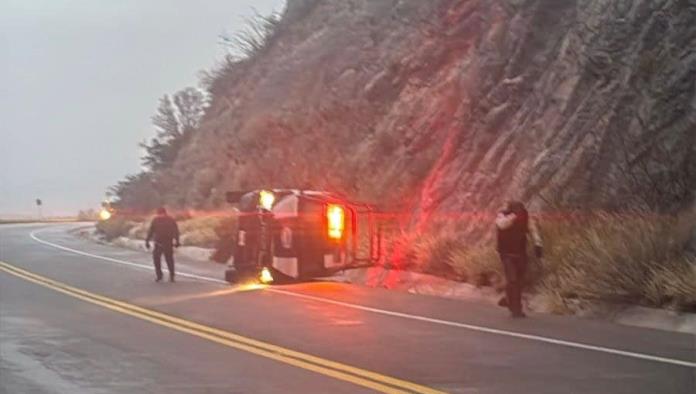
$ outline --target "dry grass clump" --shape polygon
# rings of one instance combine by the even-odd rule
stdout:
[[[459,247],[460,241],[456,238],[448,235],[437,235],[425,234],[413,240],[412,251],[414,260],[418,269],[424,272],[455,279],[466,279],[466,276],[462,277],[463,272],[455,270],[449,263],[450,253]]]
[[[540,225],[544,242],[544,258],[539,260],[530,255],[526,278],[531,290],[541,294],[551,309],[560,312],[569,312],[577,305],[589,302],[607,302],[626,303],[681,310],[696,310],[696,258],[686,253],[691,231],[696,224],[696,214],[689,213],[673,216],[638,213],[616,213],[598,212],[589,214],[546,215],[541,218]],[[502,268],[493,242],[473,244],[449,229],[441,228],[429,233],[402,237],[395,249],[404,248],[408,268],[468,282],[480,286],[502,287],[504,283]]]
[[[254,9],[251,17],[246,18],[244,27],[240,30],[231,36],[223,34],[220,37],[222,44],[235,51],[243,58],[251,59],[268,48],[276,33],[281,20],[281,15],[276,12],[264,16]]]
[[[219,227],[229,219],[222,216],[212,215],[206,216],[197,216],[182,220],[178,220],[178,224],[180,233],[180,240],[182,245],[212,248],[216,246],[220,240],[219,231]],[[122,233],[115,236],[127,236],[134,239],[145,239],[150,225],[151,219],[140,223],[131,222],[127,228],[121,228]]]
[[[466,281],[479,286],[499,286],[502,282],[502,269],[494,246],[472,243],[457,232],[453,226],[445,224],[437,226],[433,226],[430,230],[420,234],[401,235],[399,240],[395,242],[394,252],[403,251],[399,255],[407,262],[406,267],[420,271],[457,280]]]
[[[547,254],[542,266],[543,274],[538,287],[539,292],[554,300],[598,300],[612,302],[640,304],[649,306],[696,310],[696,260],[685,253],[691,227],[695,224],[693,215],[671,216],[661,216],[638,213],[615,214],[597,213],[584,217],[549,221],[542,226]]]
[[[97,221],[96,228],[97,232],[104,236],[107,241],[110,241],[121,236],[127,235],[130,230],[138,224],[128,220],[123,217],[115,215],[108,220],[104,221]]]
[[[492,286],[498,288],[502,287],[504,280],[504,275],[501,263],[494,247],[486,245],[481,245],[472,247],[464,245],[460,243],[450,250],[447,257],[447,263],[463,278],[467,281],[478,286]]]
[[[182,245],[205,247],[212,247],[216,245],[218,238],[215,229],[222,220],[222,216],[201,216],[179,222],[180,238]]]
[[[146,238],[150,223],[150,220],[141,222],[136,225],[129,230],[128,235],[127,233],[128,238],[136,239],[140,239],[144,240]]]

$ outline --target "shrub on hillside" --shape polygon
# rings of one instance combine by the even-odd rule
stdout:
[[[548,217],[540,223],[545,246],[545,257],[540,261],[530,255],[526,278],[532,290],[543,295],[557,312],[570,312],[569,305],[575,302],[596,301],[628,303],[685,310],[696,310],[696,258],[685,253],[690,237],[690,232],[696,222],[696,215],[664,216],[636,213],[618,214],[603,213],[559,217]],[[467,281],[473,284],[503,288],[504,274],[493,244],[469,244],[452,232],[441,229],[436,233],[410,238],[411,266],[421,271]]]
[[[498,256],[495,250],[492,246],[483,245],[475,246],[466,245],[458,243],[448,251],[446,263],[451,266],[454,271],[467,281],[478,286],[492,286],[498,288],[502,288],[504,281],[504,276],[501,264]]]
[[[87,210],[80,210],[77,215],[77,220],[80,221],[95,221],[99,218],[99,214],[93,209],[89,209]]]
[[[150,219],[146,221],[135,224],[129,231],[128,234],[128,238],[144,240],[146,238],[150,223]]]
[[[215,232],[215,229],[223,218],[219,216],[200,216],[179,222],[180,237],[182,245],[194,246],[211,248],[215,246],[218,240],[218,236]]]
[[[694,219],[692,215],[672,216],[659,216],[639,213],[621,214],[598,213],[587,217],[551,222],[542,227],[547,251],[543,266],[543,277],[539,282],[539,291],[551,299],[560,300],[578,299],[626,302],[651,306],[696,310],[696,260],[685,253]]]
[[[123,216],[114,215],[110,219],[103,221],[97,222],[96,228],[97,232],[103,236],[106,240],[110,241],[118,237],[123,236],[127,236],[130,229],[134,227],[136,223],[126,220]]]
[[[277,31],[281,15],[275,12],[268,15],[263,15],[254,9],[254,14],[250,17],[246,19],[244,27],[236,33],[230,36],[225,34],[220,36],[222,44],[233,50],[242,58],[250,59],[266,50],[270,45]]]
[[[449,264],[449,255],[455,248],[459,247],[460,241],[456,238],[448,234],[437,236],[426,234],[413,240],[412,252],[415,259],[416,267],[423,272],[437,275],[453,279],[461,279],[466,280],[465,272],[456,270]]]
[[[199,216],[185,219],[179,217],[177,221],[180,233],[180,240],[182,245],[189,246],[205,247],[209,248],[213,247],[217,244],[219,237],[215,230],[224,219],[217,216]],[[125,235],[133,239],[145,239],[152,219],[137,223],[132,223]]]

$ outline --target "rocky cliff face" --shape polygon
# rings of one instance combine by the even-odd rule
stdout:
[[[287,10],[265,46],[249,58],[222,68],[209,86],[214,100],[199,131],[179,154],[173,168],[158,175],[162,183],[178,182],[178,189],[167,196],[169,203],[210,208],[222,206],[225,190],[255,187],[305,187],[334,190],[410,214],[411,224],[426,224],[435,217],[453,212],[488,212],[497,209],[505,199],[518,198],[538,209],[547,207],[616,208],[639,207],[655,210],[672,210],[691,204],[696,190],[696,2],[689,0],[452,0],[448,1],[366,0],[288,0]]]

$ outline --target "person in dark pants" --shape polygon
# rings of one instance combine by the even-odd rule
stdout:
[[[163,276],[161,266],[161,258],[163,254],[168,268],[171,283],[175,281],[175,271],[174,264],[173,247],[180,247],[178,225],[172,217],[168,215],[165,208],[161,207],[157,209],[157,215],[153,219],[150,225],[146,240],[146,248],[150,250],[150,241],[154,239],[155,245],[153,252],[153,261],[156,272],[156,282],[161,281]]]
[[[528,212],[522,203],[517,201],[510,201],[505,209],[499,213],[496,219],[497,237],[497,248],[503,267],[506,280],[506,298],[499,304],[507,305],[513,317],[518,318],[525,317],[522,306],[522,292],[527,264],[527,239],[530,235],[534,243],[534,250],[537,258],[542,258],[542,242],[535,222],[530,219]]]

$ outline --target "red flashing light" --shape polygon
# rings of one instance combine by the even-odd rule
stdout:
[[[327,234],[329,239],[336,240],[342,240],[345,227],[345,210],[343,206],[336,204],[328,204],[326,209],[327,229]]]

